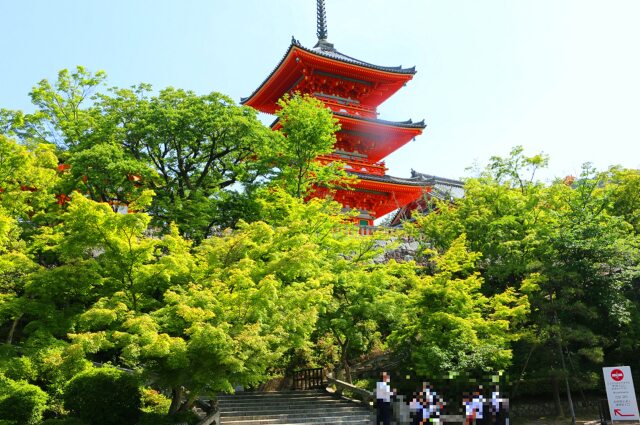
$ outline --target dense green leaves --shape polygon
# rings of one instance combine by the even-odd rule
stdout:
[[[483,295],[481,291],[483,281],[475,265],[481,255],[468,251],[466,236],[462,236],[453,241],[449,249],[443,255],[433,254],[435,273],[421,278],[408,294],[408,303],[403,312],[403,324],[391,338],[399,350],[407,350],[416,372],[423,376],[441,376],[447,372],[481,373],[502,370],[509,366],[511,359],[510,342],[518,338],[518,334],[514,327],[525,319],[529,306],[527,298],[520,296],[511,288],[490,297]]]
[[[37,111],[31,114],[3,110],[0,119],[0,201],[0,337],[0,370],[3,383],[20,386],[15,401],[0,393],[0,404],[23,403],[31,421],[40,416],[46,402],[47,416],[62,418],[68,413],[62,400],[77,398],[67,384],[92,375],[91,362],[108,363],[127,369],[172,398],[155,400],[177,418],[187,414],[198,396],[232,390],[237,385],[256,387],[297,367],[326,366],[350,381],[359,363],[383,352],[424,378],[450,373],[476,375],[505,370],[534,384],[571,376],[584,388],[595,383],[602,363],[621,362],[637,365],[639,305],[638,171],[616,168],[600,173],[586,166],[582,175],[545,185],[535,180],[535,171],[548,163],[544,155],[527,157],[519,146],[506,158],[494,157],[485,171],[465,183],[465,197],[453,203],[437,203],[432,211],[388,235],[360,236],[337,203],[311,196],[350,183],[338,162],[323,167],[315,158],[332,153],[337,122],[320,102],[298,94],[281,100],[278,114],[281,132],[275,132],[259,123],[254,112],[217,93],[202,95],[169,87],[154,94],[147,85],[98,92],[105,75],[79,68],[73,73],[62,71],[53,85],[44,80],[31,93]],[[384,254],[408,238],[420,246],[413,260],[401,262],[384,260]]]
[[[328,166],[324,166],[316,161],[317,156],[332,153],[336,140],[335,134],[340,128],[337,120],[329,109],[320,101],[308,95],[295,94],[294,96],[286,96],[278,102],[280,108],[277,113],[281,130],[285,137],[278,139],[281,145],[277,147],[274,162],[280,170],[278,179],[288,193],[299,198],[307,196],[314,185],[333,185],[347,178],[339,163],[334,163]]]
[[[106,122],[111,124],[114,138],[131,157],[152,167],[158,173],[158,180],[143,179],[157,194],[150,209],[155,225],[166,227],[172,222],[177,223],[182,233],[193,239],[200,240],[208,235],[216,224],[216,204],[225,198],[222,190],[241,183],[250,184],[259,176],[267,174],[269,169],[261,160],[271,148],[278,135],[258,122],[254,109],[236,106],[232,100],[218,93],[199,96],[192,92],[170,88],[164,89],[156,96],[149,97],[146,88],[136,90],[114,89],[112,95],[102,95],[98,104]]]
[[[581,176],[563,179],[546,186],[532,179],[537,168],[546,164],[544,156],[525,157],[521,148],[515,148],[509,158],[494,157],[486,171],[479,178],[467,180],[465,187],[465,197],[454,205],[438,204],[439,212],[419,218],[410,230],[414,236],[442,252],[451,248],[458,237],[465,234],[471,250],[482,254],[477,269],[484,281],[481,287],[482,293],[489,296],[512,290],[527,294],[532,311],[515,331],[525,337],[517,345],[514,371],[518,376],[546,382],[549,377],[554,381],[567,374],[576,377],[576,384],[583,387],[592,386],[597,382],[599,366],[620,357],[620,344],[628,340],[626,332],[636,311],[636,287],[638,279],[638,239],[634,227],[635,208],[633,192],[636,172],[615,169],[601,174],[586,165]],[[562,370],[562,355],[567,357],[568,370]]]

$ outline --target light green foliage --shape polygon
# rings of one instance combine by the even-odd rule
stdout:
[[[251,387],[297,367],[322,366],[339,369],[349,381],[351,368],[363,357],[385,351],[421,375],[464,372],[471,375],[508,368],[518,376],[557,380],[566,373],[587,384],[594,381],[602,362],[637,365],[640,315],[638,292],[638,172],[615,168],[600,174],[588,167],[577,179],[545,185],[535,180],[535,171],[548,163],[545,155],[526,156],[519,146],[507,158],[493,157],[485,172],[466,181],[465,196],[454,204],[436,203],[435,210],[407,226],[408,234],[422,245],[416,262],[378,262],[381,253],[395,244],[379,234],[362,238],[336,202],[309,198],[313,192],[351,184],[338,162],[322,167],[315,158],[333,151],[338,126],[330,111],[311,97],[295,95],[281,100],[278,114],[283,133],[273,132],[258,121],[255,112],[216,92],[203,96],[170,87],[153,96],[148,85],[96,93],[105,76],[79,67],[75,72],[62,71],[53,85],[44,80],[31,93],[37,111],[31,114],[3,110],[0,114],[0,131],[20,141],[16,142],[0,134],[0,333],[6,343],[0,347],[0,387],[22,386],[15,403],[33,399],[37,417],[45,400],[28,385],[36,384],[48,393],[47,410],[60,418],[66,414],[61,400],[66,383],[91,368],[91,360],[133,369],[154,387],[171,393],[170,400],[145,391],[143,423],[165,423],[158,416],[169,411],[174,422],[182,418],[199,395],[231,390],[236,383]],[[115,214],[113,206],[127,202],[130,214]],[[560,372],[560,351],[567,355],[567,371]],[[70,201],[58,206],[54,195],[71,195]],[[61,173],[56,170],[59,159],[72,167]]]
[[[140,196],[145,189],[141,182],[149,181],[154,178],[154,173],[144,163],[126,155],[122,147],[118,145],[102,143],[82,150],[70,155],[68,162],[70,168],[69,172],[64,174],[62,183],[60,187],[62,193],[70,193],[75,189],[97,201],[111,203],[115,209],[119,205],[127,205]]]
[[[607,197],[610,203],[607,207],[610,213],[623,217],[625,221],[632,225],[636,233],[640,233],[640,170],[632,170],[615,167],[610,170],[610,177],[606,187]]]
[[[277,179],[289,194],[300,198],[308,195],[313,185],[329,186],[339,184],[347,185],[342,180],[346,179],[346,174],[342,170],[342,165],[338,162],[324,166],[315,161],[319,155],[332,153],[336,140],[335,134],[340,128],[338,121],[322,102],[308,95],[295,94],[294,96],[286,96],[277,103],[281,109],[277,111],[282,133],[286,137],[278,139],[281,143],[275,150],[276,156],[274,160],[280,171]]]
[[[0,134],[0,207],[13,217],[27,220],[38,213],[56,202],[52,190],[57,181],[57,161],[53,145],[30,143],[26,145],[21,145]]]
[[[161,415],[166,415],[169,410],[171,400],[166,397],[156,390],[149,388],[142,388],[141,404],[142,412],[149,413],[153,413]]]
[[[36,111],[31,114],[25,114],[19,111],[2,110],[0,114],[2,126],[6,134],[15,136],[24,141],[29,140],[34,140],[40,143],[54,144],[62,148],[69,148],[73,149],[82,144],[89,145],[100,141],[100,135],[92,130],[98,118],[93,110],[85,108],[87,102],[91,102],[98,87],[103,84],[106,75],[102,70],[94,73],[79,65],[74,72],[64,69],[59,72],[56,82],[52,84],[46,79],[39,82],[32,90],[30,94],[32,102],[36,107]]]
[[[336,259],[332,265],[332,272],[334,276],[332,297],[318,325],[319,341],[326,351],[330,342],[335,346],[335,359],[326,358],[329,353],[324,353],[325,361],[333,361],[338,376],[350,382],[352,378],[350,369],[355,360],[372,352],[386,349],[386,339],[390,332],[399,325],[399,319],[405,306],[405,291],[415,282],[415,264],[398,264],[393,261],[387,264],[373,264],[372,259],[382,253],[380,239],[363,238],[355,234],[343,246],[344,252],[350,253]]]
[[[468,251],[466,239],[463,235],[452,242],[450,248],[442,255],[433,252],[434,273],[422,277],[407,294],[407,304],[403,314],[402,324],[391,338],[396,350],[408,350],[414,370],[422,376],[441,376],[446,371],[474,373],[502,370],[509,366],[511,359],[510,343],[517,334],[512,330],[513,325],[524,320],[528,311],[528,302],[526,297],[519,296],[511,289],[490,297],[483,295],[481,289],[483,281],[476,269],[475,264],[481,255]]]
[[[320,304],[329,298],[327,287],[333,277],[327,270],[329,262],[328,251],[323,252],[319,242],[328,237],[331,224],[340,224],[340,218],[330,219],[318,213],[322,208],[320,201],[306,206],[300,200],[283,197],[280,207],[289,199],[288,213],[292,226],[275,227],[262,222],[241,225],[237,231],[206,240],[192,255],[189,244],[174,231],[159,239],[144,235],[149,218],[144,214],[117,215],[109,207],[76,195],[70,204],[63,223],[47,240],[64,263],[90,265],[98,275],[90,280],[95,283],[92,307],[78,312],[74,319],[76,332],[68,334],[74,348],[86,353],[115,352],[122,364],[142,369],[152,378],[174,390],[172,412],[181,410],[183,398],[189,403],[202,392],[230,391],[234,382],[254,386],[269,376],[269,369],[278,365],[285,351],[305,346],[316,322]]]

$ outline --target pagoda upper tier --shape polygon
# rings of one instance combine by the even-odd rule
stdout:
[[[346,210],[358,210],[356,220],[362,227],[372,226],[375,219],[415,201],[429,192],[430,188],[421,183],[386,175],[386,167],[383,159],[422,133],[425,127],[424,121],[417,122],[409,121],[394,122],[378,119],[377,107],[411,80],[416,72],[414,68],[377,66],[340,53],[326,39],[326,23],[324,19],[324,1],[318,0],[318,43],[311,49],[304,47],[294,38],[285,55],[268,77],[249,97],[242,99],[242,103],[265,113],[274,114],[279,107],[277,103],[284,95],[296,93],[307,94],[320,100],[330,109],[340,125],[333,152],[318,157],[317,161],[325,164],[338,161],[344,164],[345,170],[358,179],[353,186],[332,191],[325,187],[315,187],[310,196],[324,197],[329,195],[342,204]],[[281,126],[277,119],[271,126],[275,131]]]
[[[284,94],[296,92],[312,95],[320,99],[334,112],[369,118],[377,118],[377,107],[407,83],[415,73],[415,67],[410,68],[378,66],[350,57],[339,52],[329,43],[320,43],[312,49],[303,47],[296,39],[292,39],[291,45],[278,65],[260,86],[248,97],[241,100],[243,104],[250,106],[262,112],[273,114],[277,109],[277,102]]]

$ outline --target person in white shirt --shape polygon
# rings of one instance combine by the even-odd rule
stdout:
[[[375,390],[377,413],[376,425],[390,425],[391,413],[391,401],[392,391],[390,385],[389,386],[390,378],[386,372],[382,372],[382,381],[376,383],[376,392]]]

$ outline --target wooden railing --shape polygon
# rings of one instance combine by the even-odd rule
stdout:
[[[324,388],[324,374],[322,368],[314,368],[312,369],[307,369],[295,371],[293,374],[293,381],[294,389],[298,390],[317,389]]]

